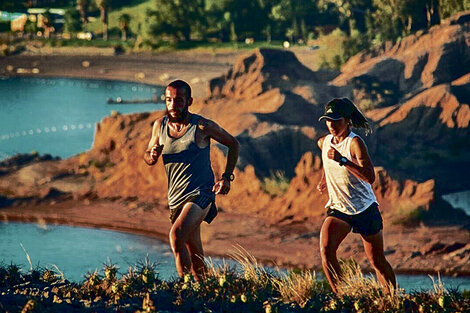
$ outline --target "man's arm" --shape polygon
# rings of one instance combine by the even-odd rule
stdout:
[[[359,137],[354,137],[351,143],[351,156],[358,161],[356,162],[348,161],[344,164],[345,168],[358,178],[371,184],[375,181],[375,171],[366,146],[363,140]],[[329,158],[339,162],[342,156],[338,151],[333,148],[327,153]]]
[[[199,127],[204,134],[210,138],[229,148],[228,149],[227,160],[225,169],[223,177],[214,185],[213,191],[217,194],[227,194],[230,189],[230,178],[235,168],[238,159],[239,149],[239,143],[235,137],[234,137],[214,122],[206,119],[202,119],[199,125]]]
[[[155,120],[152,131],[152,136],[149,142],[148,147],[145,152],[144,155],[144,160],[149,166],[153,165],[157,163],[158,158],[162,152],[163,146],[158,144],[159,140],[160,132],[160,127],[162,120],[162,118]]]

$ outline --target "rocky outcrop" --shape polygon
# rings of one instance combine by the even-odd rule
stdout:
[[[254,166],[258,177],[265,177],[276,171],[280,171],[289,177],[293,177],[295,166],[305,152],[310,151],[315,147],[314,139],[318,136],[318,130],[321,126],[317,119],[323,111],[323,102],[325,98],[330,98],[342,88],[326,86],[327,80],[333,77],[326,72],[313,72],[299,62],[292,52],[279,50],[258,49],[239,58],[226,75],[211,80],[209,87],[209,97],[202,101],[197,101],[193,106],[193,110],[222,124],[230,132],[236,135],[241,144],[239,167],[243,168],[250,164]]]
[[[470,120],[470,94],[466,92],[469,90],[468,74],[448,84],[441,84],[425,90],[404,103],[393,107],[369,112],[369,116],[375,120],[377,127],[374,135],[368,138],[369,148],[377,163],[386,168],[397,177],[402,179],[407,178],[422,181],[430,179],[435,179],[440,192],[449,192],[470,189],[470,182],[457,178],[464,174],[469,174],[470,156],[469,124]]]
[[[393,46],[387,47],[383,50],[379,49],[371,53],[361,53],[351,58],[341,69],[342,73],[331,82],[334,86],[350,86],[353,91],[355,102],[362,107],[383,107],[405,101],[411,97],[424,90],[443,83],[449,83],[468,73],[470,66],[470,27],[468,23],[445,25],[432,27],[429,31],[408,36]]]
[[[283,51],[268,49],[259,49],[238,60],[225,76],[212,79],[209,84],[210,94],[209,98],[228,98],[240,100],[250,100],[258,96],[267,91],[278,88],[283,91],[287,91],[296,87],[304,81],[311,82],[320,80],[321,76],[312,71],[298,61],[295,55],[289,51]]]

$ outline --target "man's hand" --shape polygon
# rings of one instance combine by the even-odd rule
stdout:
[[[229,181],[225,178],[223,178],[221,179],[215,183],[212,189],[212,193],[213,192],[216,194],[220,194],[227,195],[230,190],[230,181]]]
[[[163,148],[163,145],[154,144],[150,149],[151,150],[147,150],[144,159],[148,165],[154,165],[157,161],[162,152]]]
[[[327,153],[327,156],[328,158],[337,162],[339,162],[342,156],[337,150],[332,147],[331,147]]]
[[[149,153],[152,160],[154,161],[158,159],[158,158],[161,154],[163,149],[163,145],[160,145],[156,144],[151,148]]]

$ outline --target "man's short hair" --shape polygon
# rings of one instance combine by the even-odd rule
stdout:
[[[185,94],[188,100],[191,96],[191,89],[190,85],[186,82],[182,80],[175,80],[168,84],[167,87],[172,87],[176,89],[183,89]]]

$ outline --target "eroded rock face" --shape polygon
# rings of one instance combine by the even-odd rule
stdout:
[[[449,192],[470,189],[470,182],[460,179],[461,175],[469,174],[470,147],[469,130],[468,126],[470,119],[470,94],[466,92],[470,86],[466,81],[466,76],[449,84],[441,84],[425,90],[402,104],[396,106],[392,109],[385,108],[382,117],[379,111],[368,113],[376,122],[377,128],[374,135],[368,138],[369,148],[374,158],[376,163],[386,168],[398,178],[409,178],[421,181],[434,178],[441,192]]]
[[[291,51],[286,51],[267,49],[257,49],[252,53],[237,61],[227,74],[221,77],[212,79],[209,84],[210,94],[210,98],[217,98],[222,97],[241,100],[249,100],[256,97],[269,90],[277,88],[284,90],[289,90],[295,87],[302,81],[318,81],[320,77],[299,62],[295,55]]]
[[[436,26],[425,33],[414,34],[405,38],[393,46],[367,54],[361,53],[351,58],[341,69],[342,73],[331,82],[338,87],[348,85],[353,89],[355,103],[362,107],[383,107],[406,101],[412,96],[428,88],[444,83],[448,83],[468,73],[470,66],[470,26],[466,23]]]

